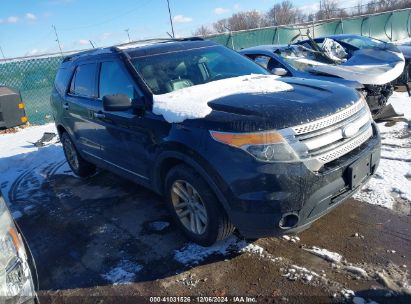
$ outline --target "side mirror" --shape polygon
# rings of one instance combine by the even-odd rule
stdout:
[[[288,74],[287,70],[286,70],[283,68],[274,68],[270,71],[275,75],[280,76],[284,76]]]
[[[125,111],[131,108],[132,104],[129,98],[126,94],[116,94],[112,95],[107,95],[103,97],[103,107],[104,111]]]

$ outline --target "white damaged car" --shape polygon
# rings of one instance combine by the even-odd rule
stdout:
[[[310,70],[316,73],[356,81],[364,85],[364,92],[366,95],[368,103],[374,117],[380,113],[394,89],[393,83],[404,71],[405,62],[403,54],[395,45],[371,38],[357,35],[334,35],[301,41],[295,44],[299,51],[299,57],[292,59],[302,64],[310,66]]]

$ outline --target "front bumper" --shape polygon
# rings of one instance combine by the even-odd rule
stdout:
[[[245,237],[254,238],[279,235],[297,232],[307,228],[313,222],[330,211],[358,191],[376,171],[380,158],[380,138],[377,128],[373,124],[374,132],[373,137],[356,149],[324,166],[319,172],[315,173],[307,169],[302,163],[276,164],[260,164],[254,170],[250,164],[241,163],[250,171],[237,178],[232,166],[230,174],[224,178],[228,183],[225,195],[228,199],[229,207],[227,211],[233,223]],[[292,218],[292,226],[284,223],[284,218],[288,215],[292,216],[286,218]],[[360,180],[355,180],[356,174],[362,175]],[[364,169],[366,164],[369,169]],[[369,172],[360,172],[366,170]]]

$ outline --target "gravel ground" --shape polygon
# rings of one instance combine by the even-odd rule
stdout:
[[[18,220],[32,250],[38,267],[41,303],[117,303],[125,301],[150,300],[141,296],[245,296],[304,303],[335,302],[353,298],[350,294],[351,289],[357,298],[372,299],[380,303],[409,303],[408,270],[411,266],[411,218],[381,207],[351,200],[318,221],[309,229],[295,237],[285,239],[267,238],[254,241],[235,236],[224,242],[210,248],[189,244],[171,222],[166,212],[161,199],[151,192],[107,172],[101,172],[86,181],[73,177],[69,172],[51,173],[65,164],[58,164],[42,174],[49,176],[37,189],[33,185],[39,179],[26,171],[10,188],[17,194],[15,204],[19,204],[18,196],[22,187],[31,183],[31,190],[26,195],[41,203],[35,208],[29,208]]]

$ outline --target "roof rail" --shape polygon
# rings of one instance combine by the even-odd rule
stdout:
[[[128,46],[133,46],[135,45],[136,47],[140,46],[153,44],[160,43],[174,42],[193,41],[202,41],[204,40],[200,37],[190,37],[186,38],[156,38],[141,40],[133,41],[113,46],[112,48],[116,50],[120,50]]]
[[[92,50],[88,50],[84,51],[69,55],[64,57],[63,62],[66,62],[71,61],[81,56],[85,55],[90,54],[97,49],[90,49]]]
[[[137,47],[145,45],[160,43],[172,42],[193,41],[202,41],[203,39],[199,37],[189,37],[187,38],[157,38],[141,40],[120,44],[114,46],[101,48],[92,49],[73,54],[69,55],[64,58],[63,62],[71,61],[79,57],[90,54],[90,55],[96,52],[101,52],[105,50],[118,52],[122,50],[122,48],[129,46],[133,46]]]

